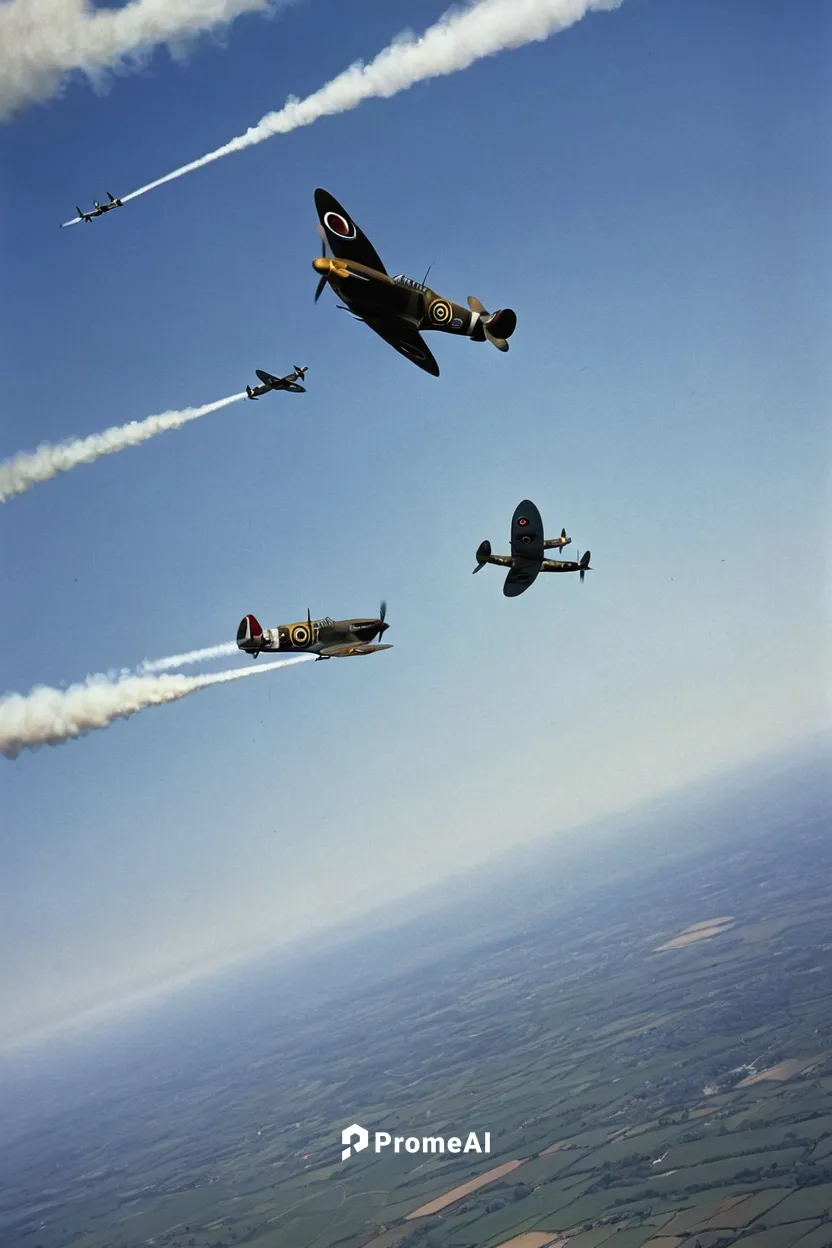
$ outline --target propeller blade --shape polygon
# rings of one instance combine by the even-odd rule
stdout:
[[[486,321],[481,322],[486,339],[494,346],[502,352],[507,352],[509,349],[509,345],[506,339],[494,335],[490,330]]]
[[[311,632],[311,611],[309,607],[307,610],[307,622]]]
[[[317,303],[327,283],[327,276],[325,273],[320,279],[317,285],[314,297],[314,303]]]
[[[381,622],[383,623],[385,619],[387,610],[387,604],[385,600],[382,600],[380,606],[380,612],[379,617]]]
[[[468,305],[471,310],[480,314],[481,315],[489,315],[483,304],[474,296],[468,296],[467,301]]]

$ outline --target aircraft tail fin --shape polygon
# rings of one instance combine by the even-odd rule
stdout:
[[[295,365],[294,367],[296,373],[299,378],[303,378],[308,370],[308,366],[299,366]]]
[[[477,565],[473,571],[474,574],[481,570],[486,564],[492,552],[491,543],[486,539],[481,543],[476,552]]]
[[[248,398],[256,401],[258,396],[255,396],[252,389],[250,385],[246,385],[246,390]]]
[[[251,614],[247,614],[241,621],[238,627],[236,641],[239,649],[256,657],[262,648],[263,636],[263,630],[257,619]]]
[[[591,552],[587,550],[580,559],[579,564],[579,574],[580,582],[583,583],[586,571],[591,570],[590,565]]]

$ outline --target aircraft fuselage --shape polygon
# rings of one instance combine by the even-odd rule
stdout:
[[[262,630],[253,616],[247,616],[241,621],[237,635],[237,647],[245,652],[254,655],[265,652],[292,653],[303,652],[315,654],[334,646],[366,645],[385,632],[388,626],[381,618],[358,618],[336,621],[328,617],[317,620],[303,620]]]
[[[393,278],[357,262],[318,256],[312,266],[322,275],[326,275],[333,290],[351,312],[363,319],[395,319],[421,331],[434,330],[470,337],[477,341],[485,340],[480,314],[445,298],[426,286],[404,277]]]

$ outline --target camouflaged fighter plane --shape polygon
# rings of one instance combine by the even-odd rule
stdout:
[[[390,277],[371,243],[334,197],[319,187],[314,195],[323,241],[322,255],[313,261],[313,267],[321,275],[315,294],[315,303],[328,283],[342,303],[338,305],[365,323],[400,353],[431,375],[439,376],[439,366],[420,334],[419,330],[436,330],[469,337],[475,341],[488,341],[503,352],[508,350],[508,339],[515,330],[517,318],[513,309],[502,309],[489,314],[478,299],[469,295],[467,309],[440,296],[425,285],[403,275]],[[327,242],[333,255],[327,256]]]
[[[248,399],[256,400],[262,395],[272,391],[286,391],[294,393],[306,392],[306,388],[298,383],[304,379],[308,366],[295,366],[292,373],[284,377],[277,377],[264,370],[256,369],[256,375],[262,384],[253,388],[247,385],[246,390]]]
[[[510,568],[502,591],[507,598],[521,595],[534,581],[540,572],[578,572],[582,583],[586,572],[590,569],[590,550],[576,561],[546,559],[543,552],[548,549],[561,549],[572,542],[563,528],[559,538],[544,540],[542,520],[537,506],[529,500],[524,500],[517,507],[511,520],[511,556],[492,555],[490,542],[486,540],[481,543],[476,553],[477,566],[472,572],[477,573],[488,563]]]
[[[113,196],[112,193],[108,192],[108,203],[102,204],[96,200],[92,201],[94,205],[93,209],[86,212],[76,205],[78,216],[77,220],[85,222],[90,222],[95,218],[103,215],[115,208],[123,206],[122,200]]]
[[[376,636],[380,638],[389,627],[385,622],[386,602],[382,601],[378,618],[359,618],[336,621],[329,617],[313,620],[308,610],[307,620],[263,630],[256,618],[249,614],[241,620],[237,633],[237,647],[254,658],[264,652],[304,652],[316,654],[319,660],[368,654],[390,648],[391,644],[371,644]]]

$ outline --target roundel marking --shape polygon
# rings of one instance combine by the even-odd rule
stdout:
[[[452,314],[452,309],[450,304],[445,299],[437,298],[429,305],[429,317],[435,324],[442,325],[446,324],[451,320]]]
[[[520,517],[517,522],[519,526],[525,526],[528,524],[528,520],[524,517]]]
[[[355,225],[341,214],[333,211],[328,211],[323,218],[325,227],[333,233],[344,239],[354,239],[356,236],[356,229]]]
[[[291,629],[291,640],[293,645],[299,648],[304,647],[310,643],[310,631],[306,625],[297,625]]]

